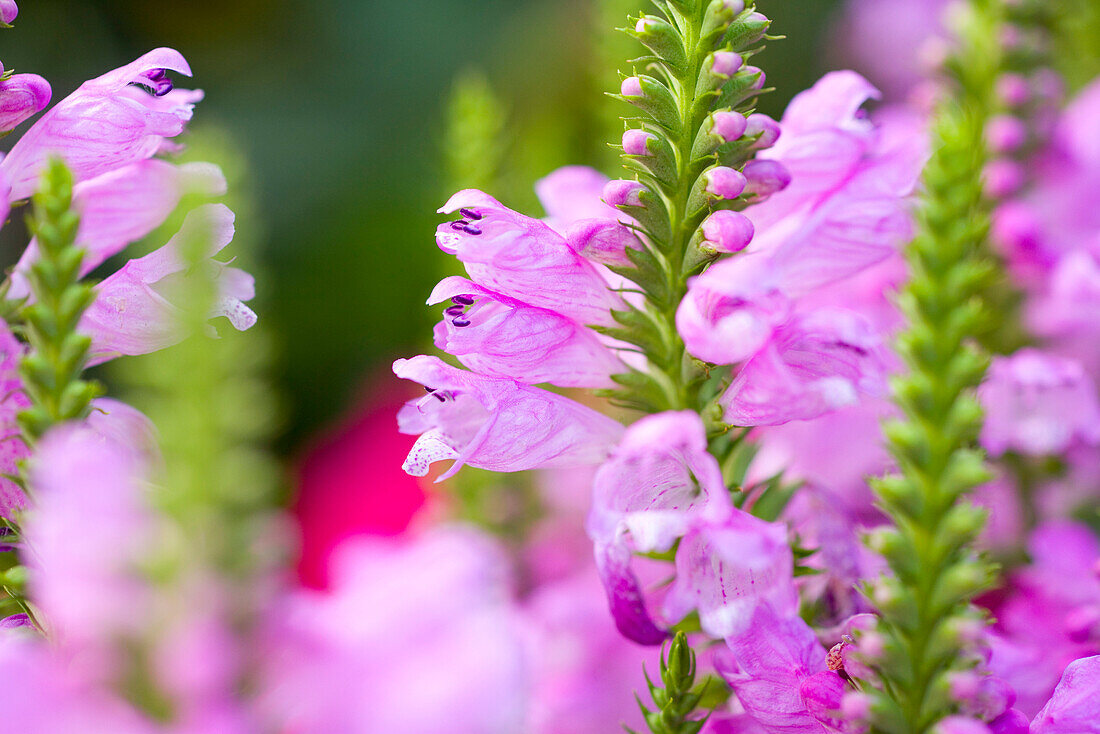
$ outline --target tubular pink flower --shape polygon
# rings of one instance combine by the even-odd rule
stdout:
[[[107,173],[76,185],[73,194],[74,207],[81,217],[76,244],[85,251],[80,273],[86,275],[134,242],[153,232],[176,208],[184,194],[191,193],[214,196],[225,193],[225,177],[214,164],[194,163],[177,166],[158,160],[145,160]],[[32,239],[15,269],[10,297],[21,298],[31,295],[25,272],[37,258],[37,243]]]
[[[179,253],[180,245],[199,237],[209,242],[208,255],[213,256],[230,243],[234,233],[234,214],[223,205],[216,204],[199,207],[187,216],[178,234],[163,247],[143,257],[130,261],[96,287],[96,301],[85,311],[79,330],[92,336],[90,363],[97,364],[118,356],[144,354],[171,346],[183,338],[184,333],[177,319],[176,307],[168,301],[171,281],[185,271],[186,265]],[[215,269],[218,296],[209,317],[225,316],[237,330],[246,330],[256,323],[256,315],[243,304],[255,296],[253,278],[243,271],[212,260],[207,266]]]
[[[1067,667],[1050,700],[1031,724],[1031,734],[1094,734],[1100,731],[1100,698],[1097,694],[1100,689],[1100,655],[1076,660]]]
[[[733,661],[719,660],[718,671],[732,687],[741,705],[762,731],[771,734],[821,734],[852,731],[832,713],[841,709],[845,685],[837,673],[826,668],[826,652],[811,628],[798,615],[782,616],[762,604],[755,611],[751,625],[742,632],[726,640]]]
[[[859,314],[851,311],[821,308],[798,317],[779,330],[771,343],[742,367],[736,379],[721,399],[727,420],[737,426],[775,425],[795,420],[808,420],[838,409],[856,404],[861,393],[876,395],[884,392],[886,370],[879,337]]]
[[[429,306],[451,300],[443,320],[435,327],[435,344],[442,350],[457,357],[468,368],[489,377],[509,378],[528,384],[548,382],[564,387],[613,387],[611,375],[623,371],[625,367],[592,330],[563,315],[494,293],[464,278],[448,277],[439,283],[428,300]]]
[[[603,460],[622,432],[621,424],[569,399],[506,379],[491,378],[454,368],[433,357],[420,356],[395,361],[393,370],[398,377],[419,382],[430,392],[423,399],[408,402],[397,417],[402,434],[421,434],[404,464],[405,471],[415,476],[426,476],[430,463],[451,458],[456,461],[439,480],[450,477],[466,464],[479,468],[502,472],[596,464]]]
[[[792,579],[793,560],[784,525],[764,522],[744,512],[734,511],[722,523],[696,527],[682,539],[676,555],[676,578],[665,599],[664,612],[668,620],[678,621],[697,609],[702,630],[714,638],[727,638],[743,633],[752,622],[755,611],[765,605],[781,617],[791,616],[797,613],[798,595]]]
[[[1047,354],[1035,349],[1025,349],[1011,356],[994,358],[987,379],[978,392],[986,414],[981,437],[981,444],[996,457],[1010,450],[1032,455],[1060,454],[1077,440],[1094,446],[1100,442],[1100,405],[1095,386],[1080,364],[1075,361]]]
[[[555,311],[586,325],[607,325],[613,323],[609,312],[622,304],[589,262],[572,250],[562,237],[544,223],[509,210],[484,193],[468,190],[457,193],[439,212],[445,213],[460,212],[462,219],[441,225],[437,231],[437,241],[441,249],[462,261],[472,281],[485,288],[538,307]]]
[[[52,91],[48,82],[43,78],[34,74],[17,74],[0,81],[0,132],[10,131],[46,107],[51,99]]]
[[[687,295],[677,310],[676,324],[689,352],[699,359],[717,364],[734,364],[750,358],[768,342],[774,330],[792,316],[793,304],[768,259],[757,255],[744,255],[719,262],[691,281]]]
[[[631,552],[666,552],[698,522],[725,520],[734,511],[716,460],[707,451],[705,430],[698,414],[688,411],[653,414],[632,425],[595,476],[592,507],[587,522],[588,533],[595,543],[597,563],[617,627],[623,635],[641,644],[659,644],[667,635],[650,618],[641,588],[631,567]]]
[[[132,63],[89,81],[46,113],[23,135],[0,165],[11,182],[13,200],[25,199],[34,192],[43,163],[52,155],[61,155],[78,181],[84,181],[114,169],[155,155],[167,139],[179,135],[191,117],[194,103],[201,99],[203,93],[184,90],[172,90],[165,74],[168,70],[190,75],[190,69],[181,54],[171,49],[161,48],[147,53]],[[154,93],[139,89],[134,84],[152,88]]]

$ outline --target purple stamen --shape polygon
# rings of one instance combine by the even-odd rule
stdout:
[[[452,317],[457,317],[462,316],[465,312],[465,306],[461,305],[453,305],[444,310],[446,315]]]
[[[462,294],[464,295],[457,295],[451,298],[452,302],[458,305],[468,306],[474,304],[475,300],[474,296]]]
[[[476,221],[482,219],[484,215],[477,212],[477,211],[467,208],[463,208],[459,210],[463,217]]]
[[[465,231],[467,226],[469,223],[465,220],[458,220],[450,223],[451,228],[456,231]]]
[[[464,328],[470,326],[471,322],[469,320],[462,318],[455,318],[452,322],[453,325],[458,328]]]
[[[142,84],[149,87],[153,94],[158,97],[164,96],[173,90],[174,86],[165,69],[160,68],[148,71],[141,75],[144,80]]]
[[[482,234],[482,229],[472,224],[467,224],[464,229],[465,232],[473,236],[477,236]]]

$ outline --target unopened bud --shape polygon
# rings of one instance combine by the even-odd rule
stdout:
[[[744,250],[751,242],[754,235],[754,225],[746,216],[738,212],[727,210],[720,210],[710,215],[704,222],[702,226],[702,232],[705,242],[715,251],[725,253],[735,253]]]
[[[626,131],[623,136],[622,145],[624,151],[627,155],[640,156],[648,156],[652,155],[647,146],[648,141],[656,137],[652,134],[640,129],[632,129]]]
[[[1001,198],[1010,196],[1018,191],[1023,185],[1025,181],[1025,172],[1021,165],[1008,159],[998,159],[992,161],[987,165],[984,173],[987,193],[994,198]]]
[[[781,132],[779,124],[769,116],[759,113],[754,113],[748,117],[745,136],[760,136],[754,145],[754,149],[764,149],[772,147],[779,139]]]
[[[730,76],[740,70],[744,63],[743,57],[739,54],[733,52],[723,51],[713,53],[711,67],[713,73],[725,76]]]
[[[996,83],[996,93],[999,100],[1008,107],[1017,108],[1024,106],[1030,101],[1031,95],[1030,85],[1025,77],[1019,74],[1010,73],[1000,76]]]
[[[792,179],[790,172],[783,164],[777,161],[764,159],[755,159],[746,163],[743,170],[744,175],[747,180],[747,191],[760,197],[766,197],[783,190],[789,185]]]
[[[739,113],[730,111],[715,112],[712,118],[712,132],[726,142],[731,142],[740,138],[745,132],[747,125],[747,121],[745,117]]]
[[[763,89],[766,83],[767,76],[763,70],[755,66],[744,66],[743,71],[747,74],[756,76],[751,88],[757,90]]]
[[[623,80],[621,84],[621,94],[626,97],[642,97],[644,94],[639,77],[635,76],[631,76]]]
[[[725,8],[735,14],[739,14],[744,11],[745,7],[744,0],[722,0]]]
[[[1027,127],[1023,121],[1016,117],[1009,115],[999,115],[990,119],[987,126],[986,133],[990,147],[995,153],[1009,153],[1019,150],[1027,142],[1028,132]]]
[[[14,21],[18,14],[18,8],[15,0],[0,0],[0,23],[10,24]]]
[[[628,206],[638,207],[642,206],[640,194],[646,188],[637,181],[625,180],[611,180],[605,185],[602,195],[604,202],[613,207]]]
[[[720,198],[728,200],[736,199],[744,191],[747,184],[746,177],[740,172],[732,168],[719,166],[709,170],[705,173],[706,187],[707,192]]]
[[[43,78],[34,74],[18,74],[0,82],[0,132],[8,132],[46,107],[51,99],[51,89],[49,83]]]

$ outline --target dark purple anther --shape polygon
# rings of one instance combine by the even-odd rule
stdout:
[[[153,69],[141,75],[146,81],[142,83],[147,85],[155,96],[159,97],[164,96],[173,90],[174,86],[165,69]]]
[[[477,236],[482,234],[481,228],[473,224],[468,224],[464,228],[465,232],[473,236]]]
[[[462,318],[455,318],[452,322],[453,325],[458,328],[464,328],[470,326],[471,322],[469,320]]]
[[[461,305],[455,305],[449,307],[445,310],[445,314],[450,317],[457,317],[462,316],[465,312],[465,306]]]
[[[484,215],[481,214],[474,210],[467,208],[462,208],[460,211],[463,217],[472,220],[477,221],[482,219]]]
[[[20,613],[0,619],[0,629],[15,629],[25,627],[31,627],[32,624],[28,615],[24,613]]]
[[[457,295],[451,298],[452,302],[457,305],[469,306],[474,304],[475,298],[471,295]]]
[[[450,223],[451,228],[456,231],[465,231],[467,226],[469,223],[465,220],[458,220]]]

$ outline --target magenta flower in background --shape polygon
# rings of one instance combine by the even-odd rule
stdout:
[[[429,394],[418,400],[407,403],[398,416],[400,430],[404,433],[421,434],[404,464],[405,471],[416,476],[424,476],[434,461],[452,459],[456,461],[440,479],[452,476],[463,464],[503,472],[600,463],[622,433],[621,424],[567,398],[506,379],[491,378],[451,367],[435,357],[419,356],[395,361],[393,371],[400,378],[413,380],[425,386]]]
[[[0,133],[9,132],[28,119],[42,110],[48,105],[52,95],[51,87],[45,79],[35,74],[16,74],[4,79],[0,79]],[[4,68],[0,64],[0,75]],[[0,9],[0,18],[4,14]]]
[[[473,734],[510,734],[524,729],[531,678],[531,661],[521,620],[511,602],[508,565],[498,544],[473,529],[441,528],[411,542],[366,538],[349,541],[335,559],[331,592],[300,591],[293,594],[272,614],[263,710],[279,731],[388,731],[406,734],[436,734],[442,731]]]
[[[26,199],[34,192],[42,166],[51,155],[61,155],[78,181],[83,181],[134,162],[149,158],[161,151],[167,140],[180,134],[191,117],[193,105],[202,98],[202,92],[173,89],[165,71],[174,71],[190,76],[190,68],[181,53],[163,47],[148,53],[128,65],[89,81],[46,113],[23,135],[0,165],[10,182],[12,200]]]
[[[486,376],[506,378],[529,384],[549,382],[563,387],[614,387],[611,375],[624,371],[625,367],[594,331],[562,314],[492,292],[464,278],[453,276],[439,282],[428,301],[432,305],[450,300],[443,319],[435,328],[435,344],[442,350],[457,357],[468,368]]]
[[[995,357],[979,394],[986,416],[981,435],[981,443],[994,457],[1009,451],[1032,455],[1062,453],[1077,440],[1089,445],[1100,443],[1100,405],[1094,384],[1078,362],[1030,349],[1024,349],[1009,357]]]
[[[221,203],[203,206],[189,213],[179,231],[166,245],[146,256],[130,261],[96,287],[96,300],[84,313],[79,329],[93,338],[90,364],[97,364],[121,355],[140,355],[168,347],[180,340],[186,328],[179,323],[176,307],[171,304],[173,281],[185,275],[186,264],[179,251],[197,237],[206,242],[208,255],[214,256],[230,243],[234,233],[234,214]],[[257,316],[243,303],[255,296],[254,278],[242,270],[212,260],[205,265],[215,270],[218,295],[210,314],[211,318],[225,316],[237,330],[245,330],[254,325]]]

